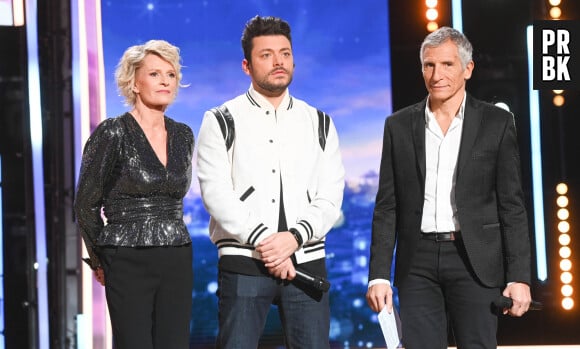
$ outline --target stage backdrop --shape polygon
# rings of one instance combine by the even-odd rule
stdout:
[[[102,23],[108,117],[117,116],[127,110],[117,92],[114,80],[114,69],[124,50],[131,45],[140,44],[150,39],[164,39],[180,47],[183,59],[183,83],[189,86],[180,90],[177,100],[168,110],[167,115],[190,126],[197,135],[204,111],[246,91],[251,81],[241,70],[243,55],[240,43],[241,32],[247,20],[256,15],[281,16],[291,24],[296,69],[290,92],[331,115],[337,125],[347,177],[343,207],[344,219],[328,236],[328,252],[327,263],[331,288],[331,341],[338,347],[375,347],[385,346],[376,317],[369,309],[365,300],[367,281],[371,219],[377,184],[384,119],[392,110],[389,42],[388,1],[284,0],[254,0],[250,1],[222,0],[172,0],[128,1],[102,1]],[[217,250],[208,238],[208,216],[201,202],[198,183],[195,177],[191,189],[185,200],[185,218],[193,240],[194,252],[194,285],[191,331],[192,347],[213,342],[217,331]],[[278,317],[274,309],[268,318],[263,341],[274,344],[282,342]]]

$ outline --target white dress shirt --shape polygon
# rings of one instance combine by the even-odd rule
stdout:
[[[453,119],[445,135],[430,108],[428,102],[425,111],[426,127],[425,131],[426,161],[425,193],[421,228],[421,232],[440,232],[459,231],[460,227],[456,215],[455,190],[456,170],[461,138],[464,116],[465,96],[459,111]]]

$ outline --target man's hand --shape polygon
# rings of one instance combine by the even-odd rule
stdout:
[[[288,231],[279,232],[268,237],[259,243],[255,250],[261,254],[261,258],[267,269],[275,268],[287,260],[298,248],[298,244],[292,233]]]
[[[392,297],[393,293],[391,286],[387,284],[383,283],[379,283],[369,287],[367,291],[366,297],[368,305],[372,310],[376,312],[380,312],[386,305],[389,313],[392,313],[393,309]]]
[[[529,285],[522,283],[515,282],[508,285],[503,292],[503,296],[507,297],[512,299],[513,303],[512,307],[508,309],[507,308],[503,310],[503,314],[508,314],[515,317],[520,317],[527,312],[532,301],[530,289]]]
[[[290,281],[294,279],[296,275],[296,271],[291,258],[287,258],[284,262],[274,267],[268,268],[269,273],[273,276],[279,279],[288,280]]]

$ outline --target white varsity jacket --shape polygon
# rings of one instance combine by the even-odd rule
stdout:
[[[289,95],[288,91],[277,110],[251,86],[248,92],[224,103],[235,120],[235,137],[230,151],[226,150],[223,134],[216,116],[210,111],[205,113],[198,136],[197,172],[204,204],[211,217],[209,227],[210,238],[218,248],[219,255],[237,255],[260,259],[254,247],[269,235],[277,233],[280,203],[280,186],[282,181],[284,206],[288,228],[295,228],[300,233],[304,244],[295,254],[298,264],[326,257],[324,238],[340,216],[344,185],[344,169],[339,148],[338,136],[332,120],[328,118],[328,130],[323,151],[319,140],[318,111],[304,102]]]

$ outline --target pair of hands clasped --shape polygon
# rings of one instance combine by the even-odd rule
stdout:
[[[514,317],[520,317],[527,312],[532,301],[529,285],[522,283],[515,282],[510,284],[503,290],[503,296],[513,299],[513,304],[511,308],[503,309],[503,314],[508,314]],[[386,306],[390,314],[393,310],[392,294],[393,295],[391,286],[387,284],[376,284],[369,287],[366,296],[367,302],[370,308],[375,312],[379,312]]]
[[[298,243],[294,237],[293,234],[288,231],[283,231],[272,235],[260,242],[256,248],[256,251],[260,253],[262,261],[265,265],[271,275],[277,278],[281,279],[294,280],[296,273],[291,257],[298,248]]]

